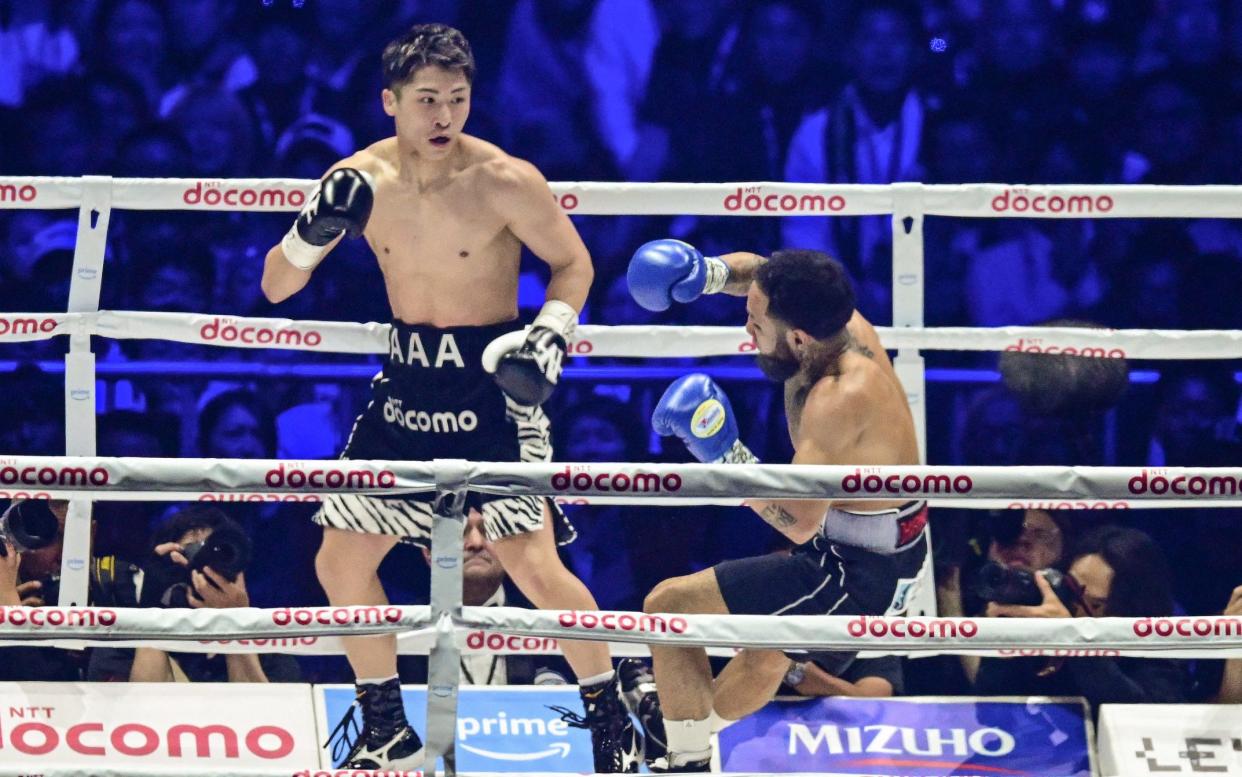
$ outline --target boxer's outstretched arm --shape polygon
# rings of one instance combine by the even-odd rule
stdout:
[[[550,267],[551,274],[546,293],[547,300],[561,300],[580,312],[585,303],[594,275],[590,254],[573,224],[559,206],[543,175],[530,163],[514,158],[509,158],[497,164],[493,196],[496,208],[506,219],[509,228],[520,241]]]
[[[767,259],[759,255],[747,252],[734,252],[719,257],[729,268],[729,276],[721,292],[733,296],[746,296],[756,271]]]

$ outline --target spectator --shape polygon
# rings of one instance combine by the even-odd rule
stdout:
[[[472,607],[491,606],[531,606],[519,595],[505,587],[506,573],[499,559],[491,552],[491,544],[485,537],[483,515],[471,498],[468,502],[463,541],[462,569],[463,605]],[[527,655],[501,655],[494,652],[464,653],[460,658],[462,684],[471,685],[525,685],[569,682],[564,678],[572,676],[567,664],[561,656]],[[399,672],[404,683],[423,683],[427,682],[427,659],[423,656],[404,656],[399,659]],[[423,557],[430,566],[430,550],[422,548]]]
[[[72,31],[63,23],[65,15],[45,7],[40,14],[37,3],[16,3],[5,6],[5,12],[0,18],[0,62],[6,63],[0,70],[0,107],[15,108],[20,106],[28,92],[38,87],[40,81],[46,78],[64,76],[73,70],[77,63],[79,54],[78,42]]]
[[[101,456],[172,458],[180,454],[180,425],[178,419],[170,415],[122,410],[114,410],[97,417],[97,453]],[[92,546],[99,555],[114,555],[128,559],[140,559],[147,553],[146,540],[168,505],[158,502],[135,502],[99,501],[93,507],[96,531]],[[128,402],[128,398],[121,396],[131,384],[119,383],[112,388],[116,403]]]
[[[91,108],[85,97],[83,83],[73,79],[44,80],[28,95],[20,114],[19,137],[20,152],[15,161],[21,173],[31,175],[52,175],[75,176],[101,172],[97,162],[96,144]]]
[[[989,617],[1067,618],[1086,615],[1093,617],[1166,617],[1174,614],[1170,572],[1160,548],[1146,534],[1133,529],[1111,526],[1099,528],[1083,538],[1073,555],[1068,574],[1082,590],[1079,600],[1063,601],[1042,573],[1034,576],[1043,599],[1037,606],[989,603],[986,613]],[[1103,703],[1176,703],[1185,701],[1188,690],[1186,668],[1181,661],[1159,658],[1118,658],[1102,656],[1059,659],[1029,658],[983,658],[974,688],[980,695],[1084,696],[1095,711]]]
[[[254,116],[264,148],[275,148],[277,138],[298,119],[310,113],[312,95],[307,74],[311,45],[309,16],[304,12],[283,5],[262,10],[261,22],[254,31],[250,48],[257,70],[254,83],[239,92],[238,96]],[[332,161],[348,156],[354,148],[351,136],[348,151],[340,154]],[[313,175],[318,178],[327,168],[326,164]]]
[[[1167,370],[1158,386],[1158,404],[1154,415],[1155,425],[1148,443],[1146,463],[1150,466],[1231,466],[1238,461],[1238,434],[1237,429],[1238,389],[1228,372],[1217,370],[1192,369],[1183,371]]]
[[[190,158],[191,168],[195,176],[206,178],[234,178],[252,176],[257,132],[250,114],[236,96],[222,89],[214,87],[196,87],[189,90],[172,111],[169,120],[180,132],[193,153]]]
[[[117,175],[128,177],[187,177],[190,173],[190,147],[179,132],[164,124],[142,126],[123,138],[117,149],[115,171]]]
[[[915,85],[921,35],[921,15],[916,5],[899,0],[886,0],[862,4],[851,22],[850,44],[853,78],[829,106],[808,116],[796,129],[787,157],[785,180],[796,182],[823,183],[887,183],[922,178],[922,150],[926,106],[924,97]],[[872,320],[886,321],[891,314],[889,264],[891,225],[888,217],[848,218],[815,218],[787,217],[781,227],[786,246],[825,250],[842,260],[854,276],[859,299],[857,308]]]
[[[167,0],[170,50],[167,68],[174,74],[175,85],[163,97],[159,111],[160,116],[168,116],[193,87],[200,86],[219,88],[228,92],[235,92],[252,84],[256,77],[256,66],[243,45],[233,34],[232,29],[239,20],[238,0]]]
[[[98,48],[93,54],[93,66],[125,73],[141,86],[145,96],[148,112],[154,116],[166,88],[168,41],[167,19],[163,4],[150,0],[107,0],[99,9],[96,18],[96,32],[93,39]]]
[[[96,166],[100,172],[117,173],[116,160],[125,138],[149,122],[150,114],[142,88],[132,77],[122,72],[101,70],[92,73],[85,83],[85,96],[91,111],[91,125],[96,134]]]
[[[1242,704],[1242,659],[1235,659],[1224,660],[1223,674],[1212,701],[1216,703],[1227,704]],[[1242,616],[1242,585],[1234,589],[1222,614],[1226,616],[1238,617]]]
[[[226,570],[216,571],[209,566],[194,570],[185,554],[190,545],[207,542],[218,531],[244,537],[243,530],[216,508],[196,505],[179,511],[157,529],[149,543],[142,581],[138,585],[138,600],[141,606],[175,606],[177,600],[167,598],[174,585],[180,587],[189,607],[221,609],[250,606],[244,569],[231,580]],[[216,682],[297,682],[300,678],[296,663],[291,657],[276,654],[230,653],[225,655],[197,653],[167,653],[156,648],[144,647],[135,650],[108,648],[95,650],[91,657],[88,673],[89,680],[128,680],[132,682],[165,682],[177,680]]]
[[[592,17],[584,58],[586,73],[592,87],[596,132],[610,153],[614,167],[628,180],[640,179],[642,159],[647,150],[640,132],[638,113],[652,70],[655,52],[660,40],[661,28],[652,0],[599,0]]]
[[[1123,178],[1124,183],[1181,184],[1203,184],[1215,182],[1216,175],[1207,165],[1212,156],[1196,151],[1207,146],[1209,135],[1208,117],[1202,101],[1193,94],[1179,81],[1160,76],[1142,90],[1130,127],[1130,149],[1125,156]]]
[[[8,401],[6,408],[7,423],[0,424],[0,450],[10,454],[30,456],[54,456],[65,455],[64,388],[62,379],[43,372],[34,364],[24,364],[4,377],[3,383]]]

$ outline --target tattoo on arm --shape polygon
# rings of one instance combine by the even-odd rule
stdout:
[[[760,513],[761,517],[768,523],[779,531],[782,531],[796,525],[797,521],[796,517],[779,505],[773,504],[764,508]]]
[[[728,280],[724,286],[723,293],[733,296],[746,296],[757,269],[767,260],[759,255],[741,252],[724,255],[720,257],[729,267],[730,272]]]

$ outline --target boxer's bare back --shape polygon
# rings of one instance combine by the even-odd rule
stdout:
[[[450,169],[430,181],[419,181],[415,162],[401,160],[396,137],[385,139],[355,153],[333,167],[354,167],[372,174],[375,184],[374,206],[364,234],[378,261],[395,318],[407,322],[441,326],[482,325],[513,319],[517,314],[517,284],[521,246],[525,241],[538,256],[545,245],[554,256],[564,241],[580,241],[535,167],[478,138],[462,134]]]

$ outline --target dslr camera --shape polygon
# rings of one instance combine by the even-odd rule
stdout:
[[[1053,568],[1048,568],[1035,572],[1006,566],[991,560],[980,568],[976,576],[975,593],[984,600],[997,603],[1033,606],[1038,605],[1044,600],[1034,576],[1043,575],[1063,604],[1071,611],[1081,599],[1081,588],[1073,577]]]
[[[233,583],[251,561],[252,549],[250,539],[239,526],[224,525],[214,529],[202,542],[184,544],[182,552],[189,564],[183,567],[167,556],[157,559],[145,568],[139,606],[146,607],[190,608],[189,598],[193,591],[190,573],[209,567],[216,573]]]
[[[49,546],[57,538],[59,531],[59,521],[50,509],[50,503],[46,500],[24,500],[11,504],[0,517],[0,556],[7,555],[5,544],[12,544],[19,553],[34,550]]]

